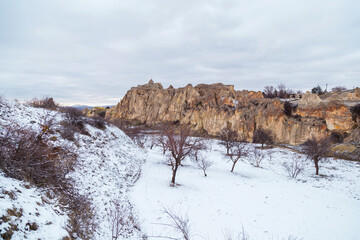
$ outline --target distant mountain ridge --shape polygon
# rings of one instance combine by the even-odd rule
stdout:
[[[83,105],[75,104],[77,105],[72,105],[71,107],[81,110],[81,111],[87,108],[90,109],[92,109],[96,107],[109,108],[111,108],[115,106],[116,105],[111,105],[95,106]]]

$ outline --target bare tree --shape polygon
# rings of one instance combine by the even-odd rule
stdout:
[[[196,151],[202,147],[201,140],[194,138],[190,138],[190,128],[182,124],[178,129],[172,128],[168,128],[165,133],[166,141],[166,145],[169,152],[167,159],[167,163],[171,166],[172,170],[172,177],[171,181],[172,185],[175,185],[175,181],[176,175],[178,168],[182,163],[182,161],[194,151]],[[175,131],[178,130],[178,133]]]
[[[229,151],[229,155],[228,153],[227,155],[229,159],[233,164],[232,165],[231,171],[232,173],[234,169],[237,162],[243,157],[249,156],[248,155],[248,149],[245,142],[234,142]]]
[[[253,147],[251,151],[250,159],[249,157],[248,159],[249,163],[253,166],[258,167],[260,167],[261,163],[265,158],[265,152],[255,147]]]
[[[330,141],[328,137],[324,138],[317,138],[313,136],[309,139],[303,144],[303,152],[307,155],[308,159],[312,160],[314,163],[316,171],[316,175],[320,174],[319,173],[319,162],[327,159],[327,155],[329,151],[330,147]]]
[[[254,131],[253,138],[253,142],[256,143],[260,143],[262,146],[263,149],[265,143],[269,145],[273,143],[274,141],[272,132],[270,130],[266,130],[260,127]]]
[[[204,176],[207,177],[207,175],[206,171],[209,167],[213,165],[213,162],[207,159],[203,152],[199,151],[195,151],[194,156],[194,160],[196,164],[199,168],[203,170]]]
[[[229,154],[229,151],[232,146],[236,140],[238,136],[237,132],[232,130],[231,129],[228,125],[226,128],[222,129],[220,133],[220,137],[221,139],[220,144],[226,147],[227,154]]]
[[[300,155],[294,154],[293,153],[292,158],[290,163],[286,162],[283,163],[283,165],[285,168],[287,172],[289,177],[293,178],[297,178],[297,177],[304,169],[304,162],[301,157]]]

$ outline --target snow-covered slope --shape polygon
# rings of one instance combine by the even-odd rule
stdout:
[[[223,155],[225,151],[215,140],[210,144],[214,150],[208,154],[208,158],[215,163],[208,169],[208,177],[204,177],[202,171],[189,162],[179,169],[176,180],[181,185],[175,188],[169,186],[171,175],[171,168],[164,164],[165,156],[161,154],[161,149],[149,150],[148,162],[144,165],[142,176],[137,183],[131,195],[142,221],[142,229],[150,236],[179,236],[174,228],[167,226],[172,222],[164,212],[164,208],[169,209],[180,216],[188,216],[191,223],[192,235],[192,240],[205,239],[211,240],[226,239],[224,235],[240,233],[244,229],[250,240],[275,239],[295,239],[320,240],[355,240],[360,238],[360,163],[337,160],[320,164],[320,170],[321,176],[315,176],[315,169],[312,163],[307,164],[304,172],[296,179],[289,178],[282,162],[289,162],[293,153],[285,149],[275,149],[267,150],[267,155],[261,168],[252,167],[247,161],[237,163],[234,173],[230,173],[231,163],[225,160]],[[155,237],[149,239],[161,239]]]
[[[78,157],[77,163],[72,171],[68,176],[73,182],[78,191],[89,199],[94,210],[94,219],[98,226],[94,234],[93,239],[111,239],[111,226],[110,213],[114,211],[117,202],[127,210],[123,212],[125,219],[130,219],[129,226],[123,229],[124,236],[139,236],[141,232],[137,229],[136,214],[127,198],[127,192],[133,185],[139,176],[142,163],[144,162],[144,152],[127,137],[122,131],[115,127],[111,126],[107,126],[105,130],[101,130],[88,125],[86,127],[89,135],[76,134],[74,142],[62,139],[60,134],[61,128],[60,123],[64,118],[61,113],[38,108],[34,108],[26,105],[0,99],[0,131],[7,125],[24,127],[33,129],[38,132],[42,129],[40,125],[51,118],[54,118],[53,133],[56,138],[54,145],[65,142],[73,148]],[[7,196],[0,198],[1,207],[1,211],[13,205],[18,209],[22,208],[26,214],[29,212],[35,211],[32,204],[38,202],[42,204],[41,198],[44,193],[41,189],[37,190],[24,190],[19,181],[7,178],[1,175],[1,188],[7,191],[17,188],[22,192],[19,196],[18,201],[12,200]],[[39,209],[41,219],[36,222],[40,225],[39,230],[32,232],[41,239],[61,239],[60,235],[63,231],[67,217],[64,212],[56,211],[56,215],[53,210],[46,214],[44,212],[45,207],[50,209],[55,206],[47,206]],[[54,234],[50,237],[46,235],[46,231],[51,231],[51,227],[54,229],[58,228],[59,235]],[[43,229],[43,222],[52,222],[51,226]],[[4,229],[8,226],[0,221],[0,229]],[[24,239],[24,236],[14,235],[14,239]],[[29,204],[24,199],[31,195],[33,199],[29,199]],[[22,218],[23,224],[29,218]],[[51,215],[49,219],[47,217]]]
[[[12,239],[61,239],[69,234],[65,230],[68,219],[66,214],[58,205],[57,201],[45,197],[42,192],[17,180],[5,177],[0,172],[0,235],[6,236],[6,231],[8,234],[12,233]]]

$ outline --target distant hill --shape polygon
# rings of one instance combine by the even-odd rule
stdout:
[[[71,107],[81,110],[81,111],[85,109],[85,108],[92,109],[96,107],[99,107],[108,108],[106,107],[110,108],[116,105],[112,105],[96,106],[80,105],[72,105]]]

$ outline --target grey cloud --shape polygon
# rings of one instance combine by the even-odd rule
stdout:
[[[190,84],[221,82],[234,85],[238,89],[261,90],[266,85],[276,85],[282,82],[291,88],[305,90],[319,84],[333,86],[341,84],[349,88],[358,85],[360,73],[360,25],[359,2],[354,0],[336,1],[288,1],[284,0],[268,1],[167,1],[163,0],[149,1],[82,0],[76,1],[7,0],[0,2],[0,92],[11,98],[28,99],[36,96],[51,95],[61,102],[103,104],[116,103],[130,87],[145,83],[151,78],[162,83],[166,87],[171,84],[178,87]]]

